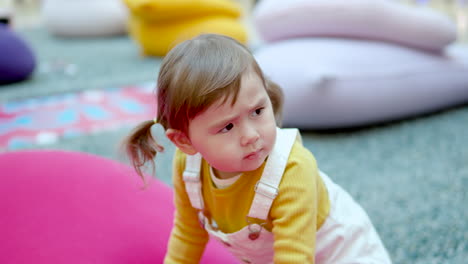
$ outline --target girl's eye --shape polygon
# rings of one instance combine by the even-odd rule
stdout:
[[[221,133],[225,133],[231,130],[234,126],[232,123],[229,123],[228,125],[221,130],[220,131]]]
[[[261,114],[263,112],[264,108],[262,107],[263,108],[259,108],[255,110],[252,114],[253,116],[257,116]]]

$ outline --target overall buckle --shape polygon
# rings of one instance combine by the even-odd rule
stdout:
[[[274,186],[271,185],[267,183],[261,182],[263,181],[258,181],[255,186],[255,192],[264,196],[271,199],[275,199],[278,194],[278,189]]]

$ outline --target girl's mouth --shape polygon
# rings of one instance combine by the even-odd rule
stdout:
[[[254,160],[259,158],[261,155],[262,149],[259,149],[259,150],[252,152],[245,156],[244,159],[250,160]]]

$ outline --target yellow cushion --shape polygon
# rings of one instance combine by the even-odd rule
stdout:
[[[208,16],[194,19],[182,20],[177,22],[163,23],[151,23],[135,17],[131,17],[129,24],[129,31],[132,36],[140,45],[143,55],[156,56],[164,56],[172,47],[181,42],[203,33],[215,33],[229,36],[245,44],[247,40],[247,32],[245,27],[241,22],[236,19],[220,16]]]
[[[232,0],[124,0],[124,1],[130,10],[132,15],[139,17],[146,20],[157,21],[163,21],[167,20],[176,21],[179,19],[184,19],[209,15],[221,15],[236,18],[241,15],[241,8],[238,3]]]

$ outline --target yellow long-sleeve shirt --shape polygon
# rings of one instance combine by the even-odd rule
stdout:
[[[274,263],[314,263],[315,253],[315,242],[316,232],[328,216],[330,205],[326,188],[318,173],[316,161],[312,154],[297,140],[294,144],[290,154],[284,174],[280,183],[278,194],[271,207],[265,228],[274,233]],[[247,225],[246,220],[255,193],[254,186],[261,177],[265,163],[255,171],[246,172],[232,185],[224,189],[219,189],[212,183],[209,164],[203,159],[201,170],[201,177],[204,202],[207,217],[215,220],[220,230],[225,233],[230,233],[238,231]],[[200,225],[198,220],[197,211],[191,204],[185,189],[185,184],[182,178],[182,174],[185,168],[186,155],[177,150],[175,155],[173,181],[175,192],[175,203],[176,209],[174,225],[169,242],[165,263],[199,263],[208,239],[208,234]]]

